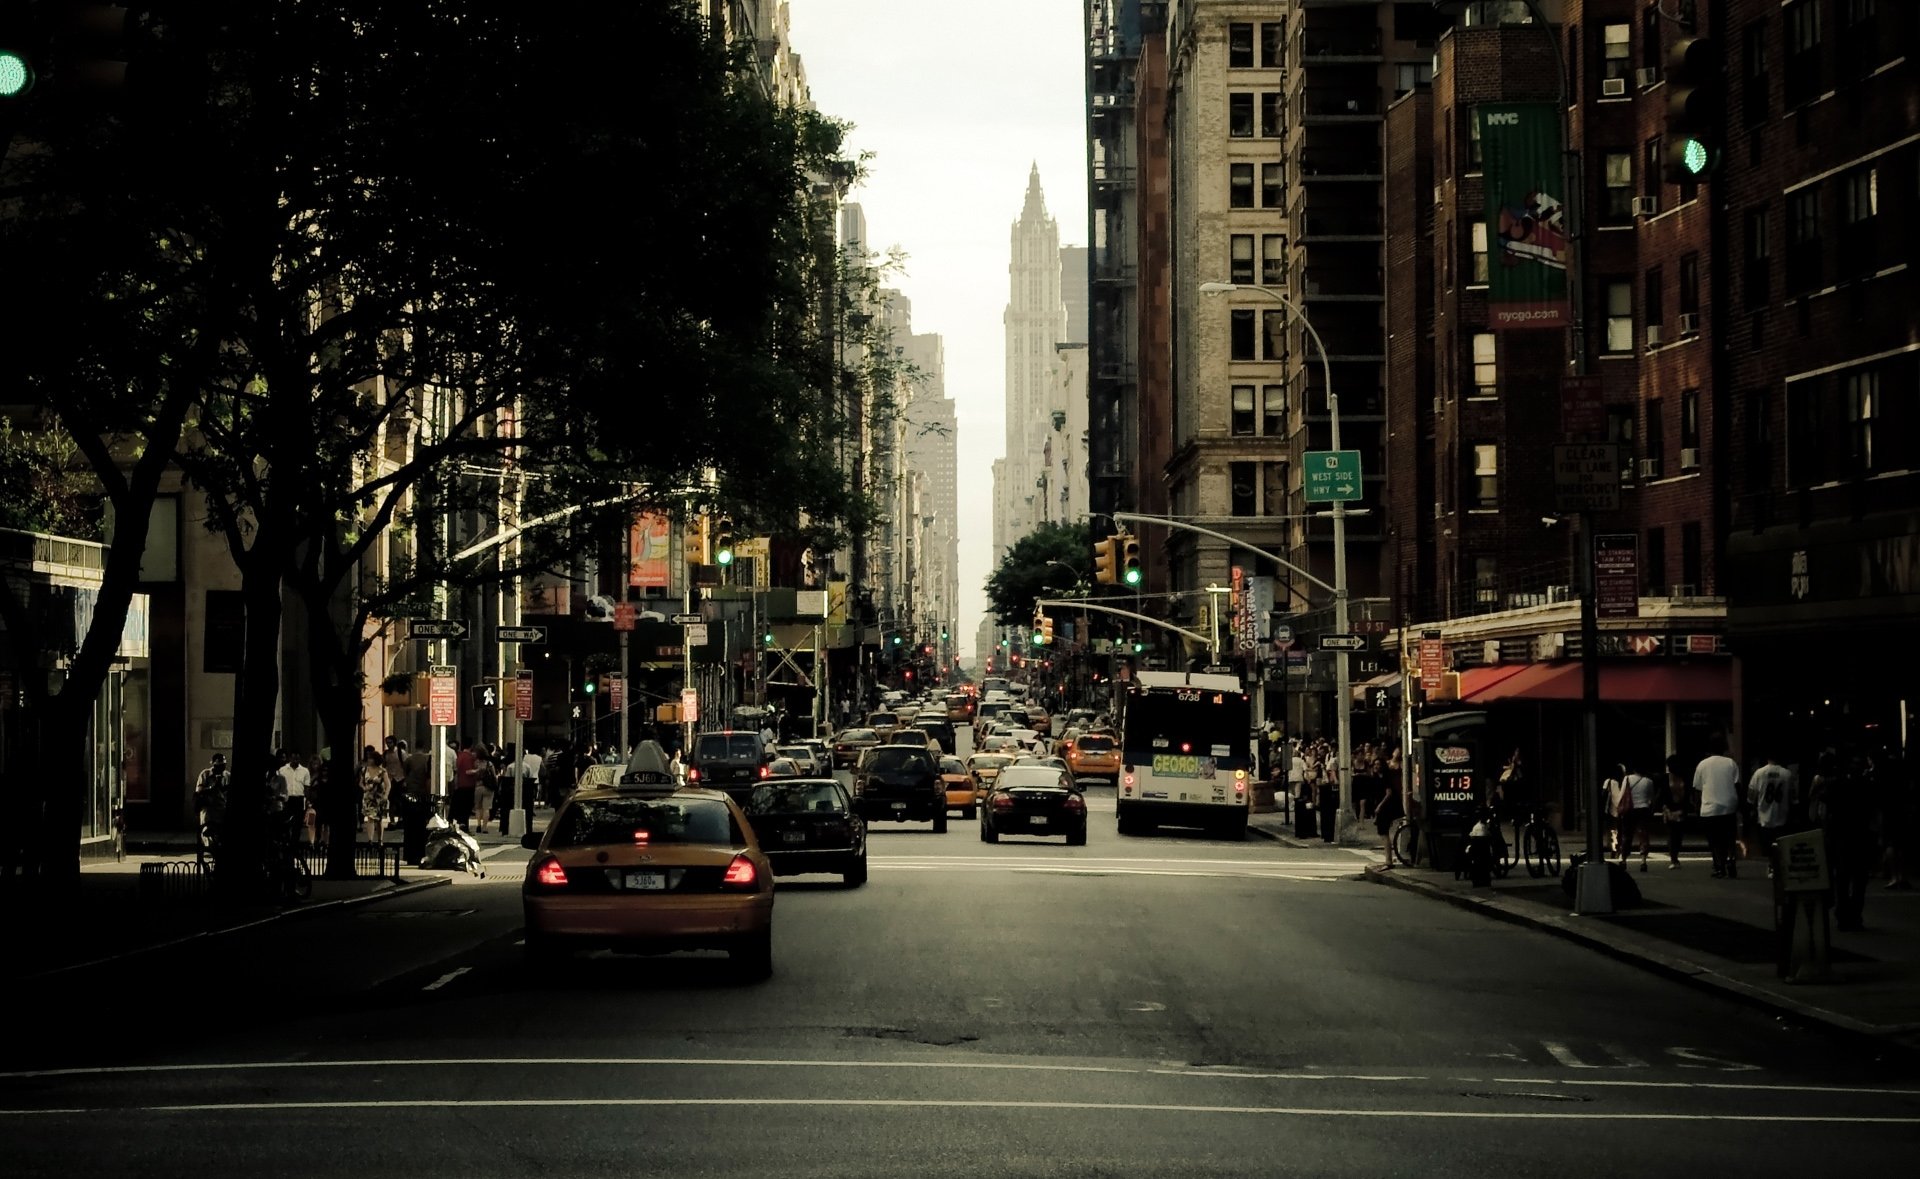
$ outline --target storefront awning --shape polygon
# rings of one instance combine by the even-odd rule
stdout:
[[[1717,661],[1702,663],[1604,665],[1600,668],[1599,699],[1612,702],[1724,702],[1732,699],[1732,663]],[[1579,701],[1582,697],[1582,674],[1579,662],[1517,665],[1515,672],[1469,687],[1464,673],[1460,699],[1474,703],[1488,703],[1506,700],[1549,701]],[[1503,669],[1474,669],[1489,672]]]
[[[1526,670],[1533,665],[1525,664],[1499,664],[1491,666],[1469,668],[1460,672],[1458,698],[1462,701],[1477,701],[1482,699],[1482,693]]]

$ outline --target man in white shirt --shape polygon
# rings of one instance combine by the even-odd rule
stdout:
[[[1767,875],[1772,876],[1771,849],[1788,822],[1794,793],[1794,780],[1791,772],[1779,764],[1778,757],[1769,755],[1761,766],[1755,770],[1749,782],[1748,795],[1754,800],[1761,846],[1768,852],[1770,863]]]
[[[1737,861],[1734,847],[1739,800],[1740,771],[1737,763],[1726,755],[1727,744],[1724,738],[1715,736],[1712,746],[1713,752],[1696,766],[1692,786],[1701,798],[1700,816],[1708,838],[1713,864],[1713,877],[1737,877]]]

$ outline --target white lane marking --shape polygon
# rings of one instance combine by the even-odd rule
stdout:
[[[1643,1068],[1648,1067],[1646,1062],[1625,1048],[1614,1043],[1604,1043],[1600,1046],[1610,1055],[1616,1059],[1621,1067],[1634,1068]]]
[[[1427,1081],[1429,1077],[1421,1075],[1348,1074],[1303,1072],[1299,1073],[1257,1073],[1210,1071],[1202,1071],[1187,1069],[1153,1069],[1145,1071],[1157,1075],[1192,1077],[1217,1077],[1227,1079],[1248,1079],[1302,1081],[1346,1080],[1376,1082],[1396,1082]],[[1478,1083],[1475,1078],[1452,1078],[1460,1082]]]
[[[1668,1054],[1689,1063],[1683,1063],[1676,1067],[1715,1069],[1721,1071],[1758,1071],[1759,1065],[1732,1061],[1717,1057],[1693,1048],[1683,1047],[1670,1047],[1665,1050]]]
[[[1091,1102],[1053,1100],[850,1098],[818,1097],[782,1098],[734,1098],[649,1097],[643,1098],[547,1098],[431,1100],[375,1099],[320,1101],[197,1103],[46,1110],[0,1108],[0,1116],[107,1115],[138,1113],[292,1112],[297,1111],[524,1108],[741,1107],[977,1109],[1261,1115],[1320,1118],[1494,1121],[1554,1121],[1808,1124],[1920,1126],[1920,1115],[1896,1116],[1573,1111],[1388,1109]]]
[[[1128,1008],[1129,1012],[1146,1013],[1166,1011],[1165,1004],[1152,1001],[1141,1001],[1131,1004]]]
[[[1567,1087],[1597,1087],[1743,1091],[1769,1093],[1810,1093],[1920,1097],[1920,1089],[1910,1089],[1758,1083],[1668,1081],[1590,1078],[1490,1078],[1492,1084],[1553,1085]],[[1453,1078],[1462,1081],[1470,1081],[1474,1078]]]
[[[1137,1074],[1144,1070],[1132,1067],[971,1061],[879,1061],[758,1058],[583,1058],[555,1057],[525,1058],[474,1058],[315,1060],[76,1067],[0,1073],[0,1079],[63,1076],[114,1075],[233,1070],[289,1070],[347,1068],[487,1065],[522,1067],[533,1065],[562,1066],[638,1066],[903,1068],[1115,1074]]]
[[[1561,1065],[1572,1068],[1598,1068],[1603,1066],[1583,1062],[1565,1045],[1557,1042],[1543,1041],[1543,1045],[1548,1052]]]
[[[442,976],[433,982],[422,987],[422,991],[433,991],[439,989],[465,973],[470,971],[472,967],[460,967]]]

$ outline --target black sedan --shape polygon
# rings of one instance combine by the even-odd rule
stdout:
[[[756,787],[744,808],[758,842],[779,876],[806,873],[839,873],[848,887],[859,887],[867,880],[866,822],[855,813],[846,789],[833,779],[788,779],[773,780]]]
[[[1001,834],[1064,835],[1069,845],[1084,845],[1087,840],[1087,813],[1085,801],[1068,772],[1051,766],[1014,764],[1003,768],[993,781],[980,812],[980,835],[982,842],[997,843]]]

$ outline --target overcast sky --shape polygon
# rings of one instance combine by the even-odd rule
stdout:
[[[944,336],[947,394],[955,400],[959,424],[958,469],[961,611],[957,640],[970,652],[986,604],[982,584],[991,569],[991,464],[1004,450],[1003,314],[1008,296],[1009,231],[1020,211],[1030,165],[1038,164],[1049,211],[1058,224],[1062,246],[1086,243],[1083,3],[1055,0],[789,0],[792,45],[802,59],[813,99],[821,112],[853,123],[849,150],[872,153],[867,182],[851,195],[865,210],[871,244],[880,252],[897,244],[909,257],[895,284],[911,298],[914,330]]]

